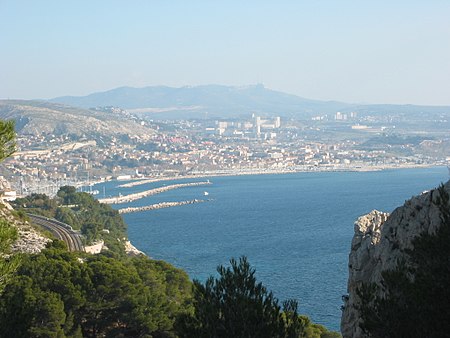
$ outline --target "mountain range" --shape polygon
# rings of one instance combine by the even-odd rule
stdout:
[[[307,118],[320,114],[333,114],[337,112],[357,112],[367,114],[371,113],[432,114],[450,113],[450,106],[427,106],[382,104],[368,105],[353,104],[335,101],[327,101],[313,100],[269,89],[260,84],[240,87],[219,85],[189,86],[177,88],[162,86],[156,86],[140,88],[122,87],[102,92],[93,93],[86,96],[65,96],[52,99],[49,101],[85,108],[89,108],[101,106],[116,106],[137,114],[143,114],[156,119],[161,118],[165,119],[198,118],[210,117],[215,118],[230,118],[248,116],[253,113],[263,116],[281,116],[285,118]]]
[[[161,86],[140,88],[123,87],[103,92],[94,93],[86,96],[66,96],[47,100],[0,100],[0,119],[15,119],[17,131],[21,134],[32,134],[51,133],[60,134],[69,133],[80,136],[96,136],[135,135],[141,138],[146,138],[153,134],[154,130],[134,116],[156,119],[172,119],[213,118],[217,119],[242,117],[248,119],[253,113],[260,116],[281,116],[282,118],[309,119],[313,116],[328,114],[331,118],[336,112],[356,112],[360,115],[403,115],[402,120],[423,124],[425,120],[430,121],[438,121],[445,122],[450,120],[450,106],[384,105],[360,105],[341,102],[312,100],[268,89],[261,85],[234,87],[218,85],[206,85],[204,86],[174,88]],[[104,109],[111,106],[123,109]]]

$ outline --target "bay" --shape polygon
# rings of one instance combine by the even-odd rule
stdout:
[[[222,177],[209,178],[213,185],[183,188],[112,207],[141,206],[167,201],[177,201],[209,198],[208,202],[156,210],[125,214],[129,238],[136,247],[155,259],[161,259],[187,271],[190,277],[203,281],[209,276],[214,274],[218,264],[228,264],[230,258],[245,255],[256,270],[256,277],[281,300],[292,298],[299,300],[301,313],[310,316],[313,321],[333,330],[339,330],[341,298],[346,292],[348,256],[356,218],[375,209],[389,213],[413,196],[437,186],[449,178],[446,166],[422,169],[401,169],[372,172],[324,172]],[[133,193],[173,183],[202,181],[206,179],[184,180],[158,182],[130,188],[117,188],[123,182],[111,181],[96,187],[100,192],[104,185],[107,192],[112,195]]]

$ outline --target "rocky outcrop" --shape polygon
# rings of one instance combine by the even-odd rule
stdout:
[[[104,247],[104,241],[102,240],[100,241],[95,243],[91,245],[87,246],[84,247],[85,252],[91,254],[100,254]]]
[[[128,256],[137,256],[144,255],[146,254],[136,248],[134,245],[132,245],[130,241],[125,241],[125,251]]]
[[[375,210],[368,214],[359,218],[355,224],[355,232],[352,242],[349,263],[348,296],[344,296],[344,306],[341,324],[341,332],[344,338],[349,337],[365,337],[359,327],[360,317],[358,307],[361,301],[355,291],[364,283],[375,283],[381,286],[382,278],[382,271],[394,269],[399,260],[408,258],[402,249],[412,249],[412,241],[420,234],[426,232],[433,235],[441,223],[439,208],[436,204],[441,195],[437,189],[426,192],[407,201],[403,206],[396,209],[390,215]],[[445,186],[445,190],[450,194],[450,181]]]
[[[37,253],[44,249],[47,243],[52,240],[46,237],[45,237],[30,225],[28,221],[14,215],[12,208],[7,202],[0,201],[0,218],[5,219],[11,224],[17,228],[18,234],[18,238],[13,244],[11,248],[13,252],[27,253],[31,254],[33,253]]]
[[[18,252],[31,254],[38,253],[43,250],[48,242],[51,242],[51,239],[43,236],[26,222],[18,227],[18,231],[19,237],[17,241],[12,245],[12,252]]]

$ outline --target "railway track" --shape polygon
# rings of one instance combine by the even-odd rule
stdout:
[[[49,231],[57,238],[63,241],[67,244],[69,251],[84,251],[84,247],[79,234],[73,230],[71,226],[65,223],[53,219],[38,215],[31,214],[27,214],[33,223]]]

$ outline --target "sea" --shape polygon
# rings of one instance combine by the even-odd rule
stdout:
[[[217,265],[229,265],[229,259],[246,256],[256,272],[256,278],[281,301],[295,298],[299,303],[299,313],[308,315],[314,322],[324,325],[330,330],[339,330],[341,314],[342,296],[346,294],[348,274],[348,257],[356,219],[374,209],[386,212],[391,212],[413,196],[434,188],[450,179],[446,166],[415,169],[398,169],[368,172],[307,172],[287,174],[208,177],[210,185],[180,188],[124,204],[113,205],[113,208],[144,206],[157,203],[198,199],[209,199],[205,203],[193,204],[155,210],[124,214],[130,240],[139,249],[152,258],[164,260],[186,271],[191,278],[204,282],[210,275],[217,276]],[[97,197],[123,195],[177,183],[206,181],[205,177],[187,180],[163,181],[127,188],[118,188],[125,181],[111,181],[95,186],[101,192]]]

